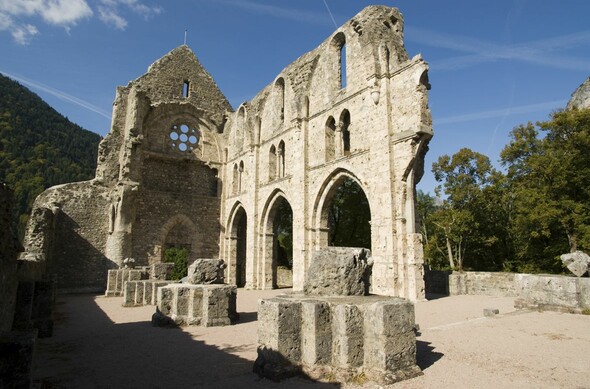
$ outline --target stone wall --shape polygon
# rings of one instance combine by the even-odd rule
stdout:
[[[516,297],[518,293],[517,283],[515,281],[516,274],[512,273],[476,272],[453,272],[449,277],[449,295],[485,295],[507,297]]]
[[[553,275],[541,275],[506,273],[466,272],[461,273],[455,272],[449,276],[450,295],[468,294],[473,295],[486,295],[512,297],[516,297],[515,306],[519,308],[524,308],[546,310],[556,310],[568,312],[579,312],[585,309],[590,309],[590,278]]]
[[[38,259],[46,262],[46,273],[57,275],[57,283],[61,290],[80,291],[103,291],[106,285],[107,270],[115,265],[104,256],[104,250],[108,229],[108,222],[106,188],[91,182],[83,182],[63,185],[52,188],[43,193],[36,199],[33,213],[41,209],[51,210],[51,215],[46,211],[45,230],[50,231],[53,235],[50,243],[43,243],[44,251]],[[31,244],[27,244],[27,254],[36,255]],[[29,222],[28,230],[33,230],[39,225]],[[27,239],[34,234],[28,231]]]
[[[336,190],[344,180],[351,179],[361,187],[368,199],[371,211],[371,249],[375,263],[372,284],[373,293],[402,296],[415,300],[424,298],[422,243],[415,227],[414,203],[415,185],[422,177],[422,161],[433,129],[428,105],[428,65],[418,56],[410,59],[403,45],[403,18],[397,9],[372,5],[340,27],[317,48],[303,55],[280,72],[273,81],[249,102],[243,104],[228,119],[228,159],[223,172],[224,190],[221,219],[226,231],[236,231],[237,214],[247,214],[246,286],[254,288],[271,288],[276,282],[272,248],[273,242],[273,216],[280,202],[287,201],[293,212],[293,287],[300,291],[314,253],[328,245],[328,229],[327,210]],[[226,232],[222,238],[222,254],[230,269],[235,269],[236,237]],[[346,69],[341,69],[340,55],[346,55]],[[228,279],[234,283],[235,275],[230,272]],[[345,73],[345,86],[340,80]]]

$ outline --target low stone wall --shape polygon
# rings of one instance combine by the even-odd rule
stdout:
[[[515,307],[522,309],[554,310],[566,312],[578,313],[585,309],[590,309],[590,278],[585,278],[556,275],[541,275],[506,273],[476,272],[453,272],[449,277],[449,287],[450,295],[459,295],[464,294],[515,297]]]
[[[341,382],[352,381],[357,377],[364,376],[379,383],[387,384],[415,377],[422,374],[416,363],[416,348],[414,306],[407,300],[395,297],[375,296],[306,296],[302,294],[289,294],[259,301],[258,312],[259,322],[258,331],[259,355],[255,365],[255,372],[276,380],[295,374],[301,370],[311,378],[324,379],[329,376]]]
[[[157,313],[165,316],[169,318],[177,325],[221,326],[228,325],[237,320],[238,316],[236,309],[237,291],[237,286],[218,284],[188,284],[176,283],[164,286],[157,289]]]
[[[165,281],[152,279],[150,280],[146,280],[128,281],[124,282],[123,291],[123,306],[128,307],[150,305],[156,305],[157,301],[157,292],[158,288],[168,285],[171,281]]]
[[[449,277],[449,295],[485,295],[494,296],[517,297],[517,287],[515,281],[515,273],[485,272],[453,272]]]

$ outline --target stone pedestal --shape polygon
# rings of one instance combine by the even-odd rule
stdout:
[[[235,286],[214,284],[210,285],[198,284],[200,285],[188,284],[170,284],[157,289],[157,309],[161,314],[170,318],[178,325],[198,325],[207,327],[228,325],[237,320],[238,316],[236,309],[237,289]]]
[[[123,287],[123,306],[128,307],[150,305],[156,305],[157,301],[157,292],[158,288],[168,285],[170,281],[163,281],[155,279],[148,280],[126,281]]]
[[[145,269],[112,269],[108,270],[107,287],[105,294],[106,298],[107,297],[121,296],[123,293],[124,283],[128,281],[132,281],[148,279],[149,275],[148,271]]]
[[[415,377],[423,373],[416,364],[416,348],[414,306],[411,302],[400,298],[380,296],[330,296],[323,297],[292,294],[259,301],[258,311],[259,327],[258,331],[259,357],[257,364],[265,376],[275,379],[287,377],[300,370],[313,378],[348,381],[362,375],[381,384],[387,384]]]

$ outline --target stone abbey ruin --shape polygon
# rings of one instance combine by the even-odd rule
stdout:
[[[301,290],[314,253],[329,246],[328,210],[338,187],[350,179],[365,193],[370,207],[371,253],[374,262],[370,292],[419,300],[424,298],[422,245],[416,226],[414,203],[415,186],[422,176],[424,155],[432,135],[431,115],[428,105],[428,66],[419,55],[410,59],[403,45],[403,18],[397,9],[381,6],[370,6],[338,29],[316,49],[303,55],[278,74],[272,83],[234,111],[208,72],[204,69],[188,46],[180,46],[152,64],[146,74],[117,89],[110,133],[101,141],[95,180],[52,187],[37,198],[25,239],[25,252],[20,258],[44,263],[47,274],[56,274],[58,288],[66,290],[105,290],[108,269],[120,267],[126,258],[134,258],[136,267],[160,263],[167,247],[183,247],[189,249],[189,264],[199,258],[220,258],[227,264],[226,283],[253,289],[270,289],[280,284],[277,263],[276,215],[285,208],[292,210],[292,274],[286,275],[295,290]]]

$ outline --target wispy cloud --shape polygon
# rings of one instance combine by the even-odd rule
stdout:
[[[466,54],[431,62],[431,68],[439,70],[456,70],[487,62],[506,60],[517,60],[560,69],[573,70],[586,70],[590,68],[590,58],[581,59],[558,55],[554,53],[582,46],[590,46],[590,31],[585,31],[528,42],[503,45],[480,40],[469,37],[446,34],[430,30],[410,27],[406,29],[406,39],[424,45],[461,52]]]
[[[31,22],[40,17],[47,24],[64,28],[68,31],[83,20],[92,18],[95,13],[86,0],[0,0],[0,31],[8,31],[16,43],[24,45],[30,43],[34,36],[39,34],[39,28]],[[97,6],[98,16],[101,21],[118,29],[124,30],[127,26],[128,22],[124,15],[130,13],[142,16],[146,20],[163,12],[160,6],[147,5],[138,0],[97,0]]]
[[[438,119],[434,122],[437,124],[448,124],[472,121],[477,120],[501,117],[505,117],[510,115],[528,113],[544,111],[556,109],[563,107],[567,104],[567,100],[559,100],[557,101],[553,101],[541,103],[499,109],[495,110],[483,111],[472,113],[459,115]]]
[[[60,99],[79,106],[109,119],[111,118],[111,114],[103,109],[84,100],[80,99],[65,92],[48,86],[36,81],[30,80],[20,76],[8,73],[0,69],[0,73],[33,89],[47,93]]]
[[[37,17],[41,17],[43,21],[49,24],[65,28],[67,30],[78,23],[81,20],[91,17],[93,13],[85,0],[0,0],[0,31],[8,31],[17,43],[25,45],[29,43],[33,37],[39,33],[38,27],[23,20]]]
[[[298,9],[281,6],[257,3],[246,0],[215,0],[215,4],[221,4],[238,7],[252,13],[267,15],[277,18],[297,21],[303,23],[309,23],[319,25],[331,25],[331,20],[330,19],[331,15],[327,13],[322,13],[310,11],[306,11]]]
[[[154,16],[159,14],[162,12],[162,8],[158,6],[146,5],[137,0],[100,0],[100,3],[97,8],[98,10],[100,20],[118,29],[123,30],[127,27],[128,23],[123,14],[126,10],[144,17],[147,20]]]

